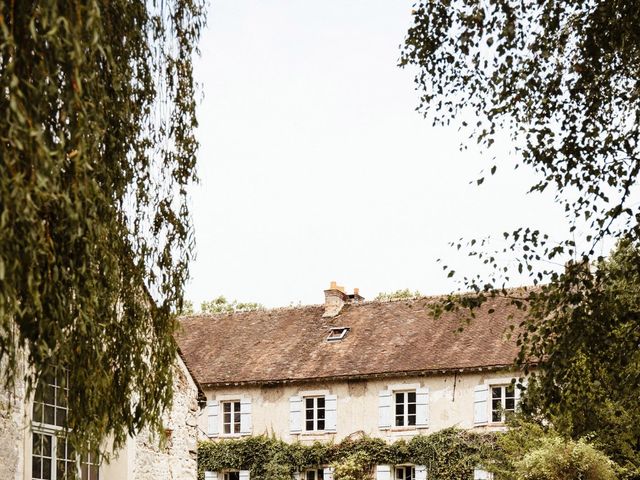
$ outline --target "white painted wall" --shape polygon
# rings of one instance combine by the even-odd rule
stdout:
[[[392,441],[399,438],[407,438],[420,433],[431,433],[447,427],[494,429],[504,427],[500,424],[490,424],[482,426],[474,426],[474,389],[477,385],[506,384],[519,375],[512,372],[468,373],[353,381],[318,382],[269,386],[246,386],[213,388],[205,389],[207,400],[224,400],[251,398],[252,408],[252,435],[271,434],[288,442],[299,440],[305,443],[316,440],[327,441],[339,441],[352,434],[358,432]],[[379,391],[387,389],[415,388],[429,388],[429,422],[427,428],[393,428],[382,430],[378,427],[379,417]],[[289,398],[306,392],[333,394],[337,396],[337,428],[335,433],[314,434],[310,433],[291,434],[289,424],[290,409]],[[206,412],[200,418],[200,432],[208,432]],[[225,438],[223,434],[214,438]],[[488,400],[486,408],[491,408]]]

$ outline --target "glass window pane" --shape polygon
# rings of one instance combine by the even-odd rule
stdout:
[[[404,426],[404,417],[402,416],[396,416],[395,426]]]
[[[55,389],[56,388],[51,385],[44,385],[43,389],[44,393],[44,402],[48,404],[54,405],[55,403]]]
[[[312,470],[308,470],[306,473],[306,479],[309,480],[315,480],[315,471]]]
[[[34,455],[41,455],[42,443],[42,435],[35,433],[34,433],[32,438],[33,440],[32,446],[32,450]]]
[[[234,410],[235,412],[239,412],[241,411],[241,407],[240,402],[234,402]]]
[[[502,388],[500,387],[493,387],[492,390],[492,398],[495,399],[500,399],[502,396]]]
[[[407,413],[410,415],[415,415],[416,413],[416,404],[414,403],[407,405]]]
[[[44,423],[52,425],[54,425],[55,413],[55,407],[47,405],[45,405],[44,408]]]
[[[408,402],[413,403],[417,402],[416,401],[416,392],[407,392]]]
[[[43,459],[42,462],[42,479],[49,480],[53,479],[52,478],[52,466],[51,459]]]
[[[317,400],[317,407],[320,408],[324,408],[325,406],[325,398],[323,397],[318,397]]]
[[[395,469],[396,475],[396,479],[399,480],[403,480],[404,478],[404,469],[403,471],[402,467],[398,467]]]
[[[403,392],[399,392],[395,394],[395,398],[396,404],[399,404],[404,403],[404,394]]]
[[[318,420],[317,425],[318,423],[317,429],[320,430],[324,430],[325,428],[325,420]]]
[[[35,479],[40,479],[42,478],[41,473],[41,458],[35,455],[32,458],[32,477]]]
[[[515,390],[514,385],[510,385],[506,387],[505,388],[506,397],[514,397],[515,393]]]
[[[42,456],[47,457],[51,457],[52,455],[52,437],[48,435],[42,435]]]
[[[407,480],[413,480],[414,477],[415,479],[415,467],[408,467],[407,470]]]
[[[307,409],[312,409],[314,406],[314,398],[306,398],[305,400],[305,404]]]
[[[229,472],[229,480],[239,480],[239,472],[235,471],[233,472]]]
[[[320,419],[324,419],[325,417],[325,410],[323,409],[319,409],[317,412],[317,418]]]
[[[238,424],[240,423],[241,419],[241,414],[239,413],[235,413],[234,416],[234,422]]]
[[[66,425],[66,410],[64,409],[57,408],[56,411],[56,423],[54,423],[58,426],[63,427]]]
[[[314,422],[312,421],[306,421],[305,424],[306,425],[305,428],[309,431],[314,430]]]
[[[323,480],[324,476],[324,470],[325,469],[321,468],[319,469],[317,474],[318,480]]]
[[[223,412],[226,413],[230,413],[231,409],[231,404],[227,402],[223,403]]]
[[[416,415],[408,415],[408,424],[409,426],[413,426],[416,425]]]
[[[400,403],[397,403],[396,406],[396,415],[400,415],[404,413],[404,404]]]
[[[492,410],[495,411],[500,409],[501,407],[501,400],[492,400]]]
[[[509,399],[509,398],[505,400],[505,410],[512,411],[514,411],[515,407],[515,401],[513,398]]]
[[[492,421],[495,422],[501,422],[502,420],[500,411],[493,411],[492,414]]]

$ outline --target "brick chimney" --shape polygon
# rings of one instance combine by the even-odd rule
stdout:
[[[365,299],[359,293],[359,288],[354,288],[354,294],[346,294],[343,286],[339,286],[335,281],[332,281],[328,289],[324,290],[325,298],[325,311],[322,317],[335,317],[340,313],[344,305],[348,303],[357,303],[362,301]]]

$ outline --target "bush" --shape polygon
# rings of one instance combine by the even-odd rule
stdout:
[[[613,462],[604,454],[583,440],[575,441],[565,441],[558,437],[541,439],[540,447],[532,450],[519,461],[515,462],[517,479],[522,480],[612,480],[616,479]]]

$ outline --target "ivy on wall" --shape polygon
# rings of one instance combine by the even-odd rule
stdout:
[[[198,479],[203,480],[205,471],[220,471],[228,469],[250,470],[251,480],[291,480],[296,472],[324,465],[333,465],[335,480],[360,480],[371,473],[376,465],[408,463],[428,467],[430,480],[467,480],[471,478],[473,469],[489,460],[495,448],[496,435],[491,433],[477,433],[454,428],[449,428],[427,435],[418,435],[407,441],[399,440],[390,444],[381,439],[362,436],[358,438],[348,438],[339,443],[324,443],[316,442],[310,445],[298,443],[289,444],[281,440],[265,436],[256,436],[239,439],[200,442],[198,450]]]

